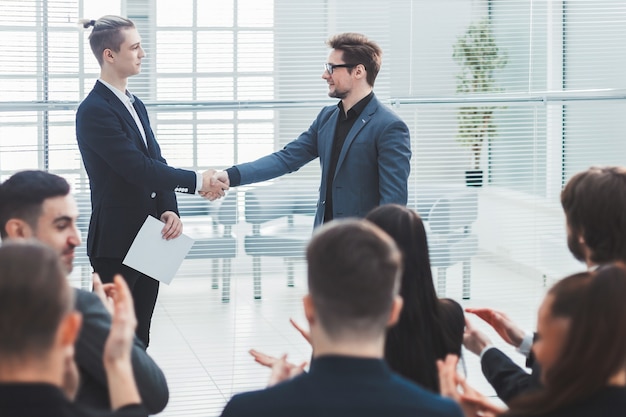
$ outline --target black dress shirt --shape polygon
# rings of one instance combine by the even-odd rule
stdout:
[[[349,109],[347,113],[344,111],[343,102],[341,101],[338,103],[339,115],[335,131],[329,168],[328,171],[325,205],[324,222],[328,222],[333,219],[333,211],[332,190],[333,182],[338,162],[339,157],[347,136],[356,121],[373,96],[373,91]]]

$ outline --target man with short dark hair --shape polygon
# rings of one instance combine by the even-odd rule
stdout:
[[[223,411],[223,416],[274,416],[323,416],[360,417],[389,415],[394,417],[411,416],[462,416],[461,411],[456,404],[432,393],[393,373],[383,360],[384,343],[387,327],[396,323],[403,302],[398,293],[401,274],[401,255],[392,239],[372,223],[358,220],[338,220],[322,227],[315,233],[307,249],[309,293],[303,300],[305,314],[310,326],[313,358],[309,372],[264,390],[236,395],[232,398]]]
[[[568,247],[575,258],[586,264],[587,268],[594,269],[599,265],[619,261],[626,263],[626,168],[614,166],[607,167],[592,167],[576,174],[568,181],[561,193],[561,203],[566,218]],[[483,373],[501,399],[508,403],[519,394],[538,386],[540,371],[529,350],[533,342],[533,334],[527,334],[512,322],[504,313],[486,308],[465,310],[479,316],[489,323],[510,344],[517,347],[520,352],[528,356],[527,365],[533,369],[532,374],[528,374],[501,351],[493,346],[487,336],[470,326],[464,340],[465,347],[480,356]]]
[[[36,239],[52,248],[59,254],[66,273],[70,273],[73,267],[74,249],[81,244],[80,233],[76,225],[78,209],[66,179],[43,171],[31,170],[16,173],[0,185],[0,232],[3,242],[20,238]],[[81,383],[77,398],[78,402],[103,409],[110,409],[107,380],[102,360],[102,354],[107,336],[111,327],[111,316],[97,296],[91,292],[75,289],[76,309],[83,315],[83,325],[77,342],[75,359],[81,375]],[[163,410],[167,404],[169,397],[168,387],[163,372],[148,354],[140,340],[135,337],[132,352],[132,363],[143,405],[152,413],[157,413]]]
[[[130,293],[122,278],[117,276],[113,291],[109,291],[115,306],[114,311],[115,319],[100,358],[103,363],[107,378],[116,383],[111,385],[109,413],[70,402],[76,388],[78,376],[73,365],[74,345],[81,328],[81,315],[73,309],[73,294],[65,277],[66,272],[56,252],[51,248],[35,241],[16,241],[0,246],[0,346],[0,416],[38,417],[51,416],[57,417],[120,416],[147,416],[147,412],[140,404],[140,398],[134,379],[130,356],[132,337],[136,323]]]

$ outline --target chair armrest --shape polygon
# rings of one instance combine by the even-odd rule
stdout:
[[[438,233],[448,234],[458,229],[464,228],[471,225],[477,218],[478,205],[476,192],[473,190],[454,192],[443,194],[432,206],[428,214],[429,227],[433,232]]]

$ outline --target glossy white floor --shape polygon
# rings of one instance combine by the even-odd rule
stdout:
[[[256,364],[247,352],[251,347],[276,355],[287,353],[294,362],[309,360],[310,347],[288,323],[290,316],[304,324],[300,300],[306,289],[304,261],[297,264],[295,287],[286,287],[286,273],[281,260],[263,259],[263,299],[254,301],[252,295],[252,281],[249,267],[234,265],[230,303],[221,303],[221,290],[212,289],[208,272],[210,268],[209,261],[194,261],[182,267],[178,278],[169,286],[162,286],[152,326],[152,339],[149,352],[162,367],[168,379],[171,394],[169,404],[161,416],[218,416],[225,403],[234,393],[263,388],[269,374],[268,370]],[[537,308],[545,291],[542,280],[496,266],[478,256],[472,263],[472,299],[461,302],[465,306],[487,306],[503,310],[524,327],[534,330]],[[494,394],[482,375],[477,357],[467,352],[466,357],[469,382],[486,394]],[[461,301],[461,266],[457,265],[448,269],[447,296]],[[507,346],[502,347],[521,362],[522,358]],[[504,345],[494,333],[489,332],[498,346]],[[481,328],[490,331],[475,318],[471,321]]]

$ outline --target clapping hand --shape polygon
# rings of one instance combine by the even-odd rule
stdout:
[[[308,362],[304,362],[299,365],[296,365],[287,361],[287,356],[285,353],[282,357],[278,358],[262,353],[253,349],[248,352],[254,357],[256,362],[271,369],[271,373],[268,386],[272,386],[276,384],[290,379],[302,373]]]
[[[488,346],[492,345],[491,340],[483,333],[474,327],[469,320],[465,317],[465,328],[463,336],[463,344],[465,348],[477,355],[480,355],[483,350]]]
[[[495,417],[507,411],[493,404],[483,395],[467,384],[464,378],[456,372],[458,360],[458,356],[449,354],[444,360],[437,360],[437,365],[439,376],[441,395],[452,399],[460,405],[464,413],[465,417]]]
[[[114,283],[103,285],[107,300],[111,299],[113,306],[112,323],[110,332],[105,344],[104,351],[104,358],[105,368],[107,364],[113,365],[119,362],[124,362],[130,365],[130,357],[137,321],[135,314],[132,295],[128,286],[120,274],[114,276]]]
[[[522,342],[525,335],[525,332],[516,325],[505,313],[495,310],[487,308],[466,308],[465,311],[476,315],[485,321],[494,328],[494,329],[506,342],[515,347],[519,347]]]
[[[301,373],[307,365],[307,362],[297,365],[287,362],[287,356],[286,354],[279,358],[269,355],[250,348],[249,352],[254,358],[256,362],[266,367],[271,368],[272,372],[268,386],[270,386],[282,381],[289,379]],[[306,330],[297,323],[290,317],[290,322],[295,329],[302,335],[309,344],[311,344],[310,332]]]
[[[135,314],[132,295],[128,286],[120,274],[115,276],[113,284],[105,284],[102,289],[106,295],[106,299],[112,301],[113,310],[111,328],[104,346],[103,360],[107,378],[111,406],[113,410],[132,404],[140,404],[141,400],[134,377],[131,359],[131,353],[137,322]]]

